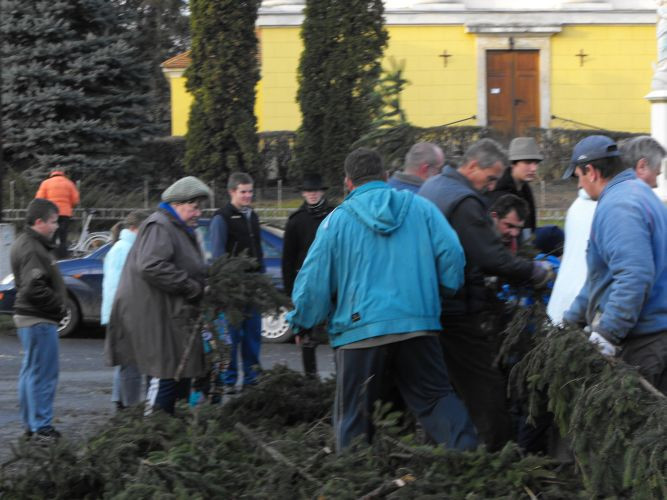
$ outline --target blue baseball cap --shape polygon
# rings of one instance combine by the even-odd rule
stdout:
[[[592,161],[604,158],[616,157],[620,156],[617,144],[609,137],[602,135],[591,135],[581,140],[575,145],[569,165],[562,177],[564,179],[570,178],[574,173],[576,167],[588,164]]]

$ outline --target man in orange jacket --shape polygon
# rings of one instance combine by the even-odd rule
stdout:
[[[51,171],[48,178],[41,183],[34,198],[43,198],[52,201],[58,208],[59,213],[58,222],[59,226],[54,237],[59,241],[56,251],[57,258],[66,258],[68,254],[67,247],[67,237],[69,222],[73,212],[73,208],[80,202],[79,192],[75,184],[67,177],[63,169]]]

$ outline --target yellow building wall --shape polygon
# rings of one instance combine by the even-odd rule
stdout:
[[[302,42],[300,38],[300,27],[261,27],[261,77],[262,97],[257,109],[259,131],[296,130],[300,124],[301,119],[299,107],[296,101],[297,83],[297,74],[299,59],[302,49]]]
[[[171,132],[172,136],[184,136],[187,131],[187,124],[192,98],[191,94],[186,89],[186,78],[182,76],[178,77],[170,77],[169,80],[171,95]]]
[[[653,64],[656,59],[655,27],[648,25],[606,26],[583,26],[564,26],[562,32],[552,37],[551,85],[551,111],[553,115],[612,130],[647,132],[650,127],[650,108],[644,97],[649,91]],[[464,26],[388,26],[390,37],[383,65],[390,68],[389,57],[405,64],[404,76],[409,82],[400,99],[410,122],[418,126],[436,126],[469,117],[477,113],[477,71],[475,35],[465,33]],[[259,131],[296,130],[301,120],[299,108],[296,101],[298,64],[302,46],[298,27],[262,27],[260,31],[261,47],[261,80],[257,89],[256,113]],[[172,107],[172,135],[184,135],[187,130],[187,117],[192,99],[185,89],[185,77],[170,78]],[[551,127],[576,127],[559,120],[551,120]],[[575,54],[582,50],[588,55],[581,66]],[[446,66],[441,55],[446,50],[449,55]],[[461,123],[473,125],[475,121]]]
[[[552,38],[552,115],[574,120],[605,129],[647,133],[650,129],[650,104],[644,97],[649,92],[653,71],[652,66],[657,56],[655,26],[645,25],[629,25],[625,26],[567,26],[557,35]],[[569,128],[574,126],[559,120],[552,120],[551,126]],[[574,56],[582,50],[588,55],[580,66],[580,58]]]
[[[404,77],[410,82],[405,88],[401,98],[401,103],[409,121],[415,125],[424,127],[441,125],[475,115],[477,111],[476,90],[477,70],[475,36],[465,33],[464,26],[389,26],[388,30],[390,37],[388,46],[385,52],[384,68],[390,68],[387,59],[392,57],[398,62],[404,61],[405,67]],[[445,59],[440,57],[446,51],[450,54],[445,67]],[[476,121],[468,121],[461,125],[475,125]]]

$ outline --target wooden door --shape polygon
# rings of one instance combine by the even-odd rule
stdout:
[[[501,132],[509,138],[526,134],[528,128],[539,126],[539,50],[492,50],[487,52],[487,122],[489,126]]]

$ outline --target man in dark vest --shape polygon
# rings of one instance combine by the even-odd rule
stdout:
[[[247,255],[257,260],[257,272],[265,272],[261,243],[259,219],[251,206],[253,195],[253,180],[247,173],[235,172],[230,175],[227,185],[230,201],[226,206],[216,212],[210,223],[210,236],[212,256],[214,260],[224,254],[236,256],[246,251]],[[235,394],[238,375],[237,351],[240,344],[243,367],[243,386],[254,385],[256,381],[261,343],[261,315],[256,311],[250,311],[250,316],[237,328],[230,327],[230,336],[232,341],[230,365],[224,374],[225,393]]]
[[[499,450],[512,436],[511,422],[506,395],[506,380],[500,370],[494,366],[501,321],[499,304],[492,290],[486,286],[486,278],[495,277],[514,285],[530,284],[537,288],[545,287],[551,273],[540,263],[517,258],[505,247],[488,213],[484,193],[493,189],[504,170],[507,157],[501,146],[491,139],[482,139],[468,148],[458,169],[448,166],[438,175],[425,182],[418,193],[436,204],[446,217],[457,234],[464,250],[466,261],[464,285],[454,297],[443,299],[441,345],[452,384],[465,403],[482,440],[490,450]]]

